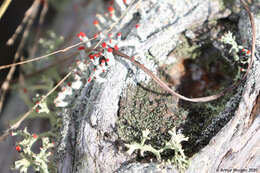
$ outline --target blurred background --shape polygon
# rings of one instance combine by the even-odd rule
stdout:
[[[62,26],[61,24],[65,22],[65,18],[64,14],[70,14],[71,19],[78,15],[75,10],[77,4],[82,1],[68,0],[22,0],[24,1],[14,0],[7,7],[0,19],[0,58],[0,65],[10,64],[16,61],[24,60],[46,54],[53,50],[64,46],[64,41],[61,35],[64,30],[69,29],[65,32],[69,33],[69,32],[72,27],[67,27],[61,30]],[[0,94],[1,99],[0,104],[0,134],[2,135],[9,125],[22,115],[34,104],[35,100],[32,96],[36,93],[41,93],[43,94],[56,83],[59,77],[54,80],[48,81],[38,74],[45,74],[45,72],[56,66],[59,61],[59,57],[57,55],[54,60],[46,60],[40,63],[31,63],[31,65],[17,66],[12,74],[9,74],[11,76],[9,84],[8,90],[1,89]],[[8,137],[5,141],[0,141],[0,163],[1,173],[18,172],[10,169],[18,158],[19,153],[15,149],[17,137]],[[50,124],[49,119],[44,117],[40,119],[38,118],[29,119],[23,122],[21,129],[27,127],[29,132],[38,134],[50,129]],[[9,72],[10,68],[0,71],[0,87],[3,84]],[[55,26],[54,24],[55,18],[59,12],[63,13],[64,18],[59,19],[60,23]],[[0,7],[7,1],[1,0],[0,3]],[[41,144],[39,143],[33,147],[35,148]],[[55,33],[59,30],[59,36]],[[16,56],[19,60],[13,60]],[[50,42],[50,40],[54,40],[57,42]],[[34,172],[31,168],[29,172]],[[69,8],[74,6],[75,8]],[[60,65],[58,68],[62,68]]]

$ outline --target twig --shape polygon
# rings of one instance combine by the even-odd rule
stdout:
[[[14,59],[13,61],[15,62],[19,59],[21,51],[22,51],[25,42],[27,37],[28,37],[29,31],[33,22],[34,18],[35,18],[37,13],[36,13],[39,6],[39,1],[37,0],[35,0],[33,4],[32,5],[33,9],[31,15],[30,14],[31,18],[28,21],[28,23],[23,34],[21,42],[20,42],[17,50],[15,54]],[[6,94],[8,89],[9,89],[10,82],[12,78],[16,68],[14,65],[9,71],[5,81],[4,82],[1,87],[1,91],[2,93],[0,97],[0,113],[2,110],[3,104],[5,97]]]
[[[42,30],[42,25],[43,23],[48,10],[48,1],[46,0],[47,1],[42,1],[43,5],[43,9],[41,11],[39,22],[37,26],[37,30],[35,36],[34,43],[32,49],[30,53],[30,57],[29,55],[30,58],[34,57],[38,47],[38,45],[37,41],[39,40],[40,34]]]
[[[0,141],[4,140],[8,136],[10,131],[17,129],[24,120],[38,107],[38,104],[35,104],[32,108],[21,117],[15,124],[11,125],[9,129],[5,131],[5,133],[0,137]],[[68,73],[63,79],[59,81],[60,82],[45,95],[43,96],[42,97],[39,102],[40,103],[42,102],[51,94],[67,79],[72,73],[74,69]]]
[[[41,56],[31,59],[23,61],[19,61],[21,62],[6,65],[0,66],[0,70],[1,70],[12,67],[19,65],[20,65],[36,61],[43,59],[47,57],[49,57],[53,55],[59,54],[60,53],[64,53],[69,50],[78,46],[82,44],[92,40],[96,38],[92,38],[88,40],[83,42],[80,42],[71,46],[67,47],[63,49],[58,50],[54,52],[50,53],[46,55]]]
[[[24,17],[22,21],[16,29],[13,35],[8,39],[9,40],[5,43],[10,46],[11,44],[12,46],[15,41],[17,37],[21,32],[23,28],[27,23],[28,22],[30,15],[31,17],[32,12],[34,9],[34,5],[32,4],[30,8],[26,11]]]
[[[5,0],[2,4],[0,8],[0,20],[7,9],[10,4],[12,0]]]

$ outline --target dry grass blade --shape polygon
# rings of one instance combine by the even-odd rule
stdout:
[[[115,54],[124,58],[130,61],[145,72],[147,74],[163,89],[168,92],[173,96],[179,98],[179,99],[191,102],[206,102],[210,101],[215,100],[224,95],[224,92],[222,92],[219,94],[205,97],[195,98],[188,98],[182,95],[177,93],[170,88],[167,84],[158,77],[155,75],[148,69],[142,64],[136,61],[132,58],[127,55],[120,52],[114,50]]]
[[[251,67],[253,63],[255,53],[255,49],[256,35],[256,31],[254,17],[249,8],[247,4],[242,0],[240,0],[241,4],[243,5],[247,12],[250,20],[252,31],[252,38],[251,51],[251,55],[248,67],[245,74],[244,75],[242,79],[243,80],[245,79],[248,74]]]

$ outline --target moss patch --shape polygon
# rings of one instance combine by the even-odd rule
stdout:
[[[128,143],[136,142],[141,140],[142,135],[142,131],[148,129],[150,132],[150,140],[147,141],[147,143],[158,149],[165,145],[165,141],[169,141],[170,137],[167,132],[174,127],[179,125],[186,118],[187,112],[177,107],[174,99],[170,95],[157,92],[162,90],[153,82],[150,82],[148,86],[144,86],[140,84],[136,87],[132,87],[127,89],[125,96],[120,99],[120,103],[119,118],[117,123],[117,127],[118,133],[121,139]]]

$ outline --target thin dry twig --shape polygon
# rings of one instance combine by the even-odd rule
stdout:
[[[29,19],[32,14],[33,11],[35,7],[34,4],[33,6],[34,2],[29,9],[25,12],[24,18],[23,18],[21,23],[19,24],[14,33],[8,40],[6,43],[6,44],[10,46],[11,44],[12,46],[15,41],[17,37],[21,32],[24,27],[28,22]]]
[[[1,19],[8,7],[12,1],[13,0],[5,0],[2,4],[0,8],[0,19]]]
[[[25,119],[38,107],[38,104],[36,104],[27,112],[14,124],[0,137],[0,141],[5,140],[6,138],[12,130],[16,130]],[[68,73],[62,80],[60,80],[58,84],[53,88],[45,95],[40,99],[39,103],[41,103],[51,94],[68,78],[72,73],[74,69]]]
[[[46,13],[47,15],[48,7],[49,7],[48,4],[48,0],[44,0],[46,1],[42,1],[43,5],[43,9],[41,11],[39,22],[37,26],[37,30],[35,36],[34,43],[31,51],[30,52],[30,56],[29,56],[30,58],[34,57],[36,52],[37,52],[38,46],[37,41],[39,40],[40,34],[42,30],[42,25],[45,19]]]
[[[20,42],[14,57],[14,60],[12,61],[16,62],[20,57],[20,55],[24,46],[27,36],[28,38],[29,31],[36,16],[39,5],[39,1],[37,0],[35,0],[31,6],[32,10],[30,10],[31,14],[28,16],[30,16],[26,27],[24,32],[22,38],[21,42]],[[14,65],[9,71],[5,81],[4,82],[1,87],[0,105],[0,113],[2,110],[3,104],[5,97],[6,94],[9,88],[10,82],[12,78],[16,68]]]

